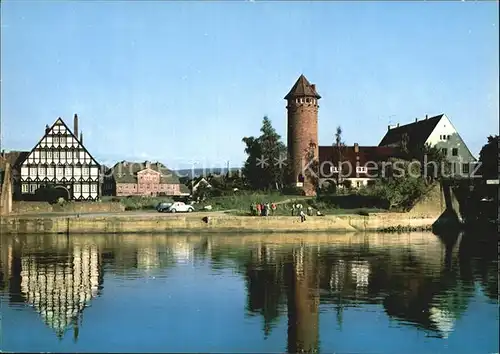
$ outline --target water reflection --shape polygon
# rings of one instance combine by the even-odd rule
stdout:
[[[267,338],[283,317],[287,322],[287,338],[286,349],[291,353],[302,352],[315,352],[320,350],[320,314],[326,312],[335,314],[339,331],[343,329],[345,310],[371,305],[381,306],[389,317],[398,321],[400,325],[420,328],[430,336],[445,338],[453,331],[456,321],[463,315],[476,291],[481,290],[494,302],[498,296],[498,283],[495,240],[480,242],[472,235],[451,235],[439,237],[431,234],[421,233],[408,235],[325,235],[211,236],[197,235],[183,236],[115,235],[65,237],[58,235],[3,237],[0,252],[0,285],[12,305],[23,303],[31,306],[60,339],[69,328],[77,339],[84,309],[97,297],[107,295],[103,292],[106,277],[124,277],[132,279],[148,276],[168,277],[169,269],[190,266],[199,272],[232,268],[245,280],[247,296],[246,312],[250,316],[261,316],[263,336]],[[332,347],[321,350],[332,351]]]
[[[50,251],[44,248],[29,248],[25,250],[19,244],[19,239],[15,238],[7,247],[2,243],[2,283],[4,287],[8,283],[11,304],[26,303],[33,307],[47,325],[61,338],[68,328],[73,328],[74,338],[78,339],[79,327],[84,309],[91,299],[97,296],[102,282],[102,274],[100,254],[96,245],[71,245],[65,242],[56,242],[50,245]],[[5,282],[6,277],[9,281]]]

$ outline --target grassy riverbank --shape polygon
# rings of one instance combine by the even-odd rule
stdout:
[[[355,196],[313,197],[305,197],[293,195],[269,194],[249,194],[245,195],[240,195],[216,197],[209,198],[204,202],[195,206],[201,210],[205,206],[210,205],[213,211],[227,211],[233,215],[245,216],[252,215],[250,208],[258,203],[277,203],[277,208],[273,215],[278,216],[286,216],[291,215],[294,204],[301,204],[305,213],[310,206],[313,210],[314,214],[318,211],[325,215],[342,215],[346,214],[367,215],[371,213],[378,213],[387,212],[387,210],[366,198]]]
[[[285,195],[277,193],[243,193],[225,196],[211,197],[202,202],[194,204],[195,210],[202,211],[207,206],[211,206],[211,211],[226,211],[231,214],[242,216],[251,215],[251,206],[255,206],[258,203],[277,203],[277,209],[273,215],[284,216],[291,215],[293,204],[301,204],[306,212],[308,207],[312,208],[314,212],[319,211],[325,215],[340,215],[345,214],[368,215],[371,213],[379,213],[388,211],[382,207],[382,205],[362,196],[351,195],[308,197],[293,195]],[[173,202],[173,199],[169,197],[103,197],[103,201],[110,201],[119,202],[124,206],[126,211],[154,210],[158,203],[163,202]]]

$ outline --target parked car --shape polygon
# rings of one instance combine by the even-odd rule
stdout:
[[[175,202],[169,206],[168,209],[164,210],[167,212],[173,213],[180,212],[192,212],[194,211],[194,207],[190,205],[188,205],[183,202]]]
[[[173,203],[161,202],[156,206],[156,210],[159,212],[164,212],[168,211],[168,210],[172,204]]]

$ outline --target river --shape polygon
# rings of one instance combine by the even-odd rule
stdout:
[[[498,353],[499,333],[497,243],[483,235],[479,243],[477,235],[451,235],[439,237],[430,233],[405,234],[362,234],[336,235],[316,234],[226,235],[70,235],[2,236],[0,253],[1,351],[18,352],[293,352],[306,351],[332,353]]]

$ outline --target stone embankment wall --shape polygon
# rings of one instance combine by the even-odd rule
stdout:
[[[412,216],[408,214],[392,213],[373,214],[368,216],[355,215],[310,217],[304,222],[300,222],[299,218],[290,216],[258,217],[222,215],[214,215],[198,213],[172,216],[150,216],[128,215],[124,212],[123,216],[68,216],[63,216],[39,218],[35,217],[10,217],[2,219],[0,225],[2,233],[19,233],[26,234],[49,233],[93,233],[97,234],[110,233],[160,233],[183,232],[260,232],[264,233],[279,232],[347,232],[376,231],[387,228],[401,227],[406,228],[429,228],[435,220],[437,216],[429,217]]]
[[[17,201],[13,203],[12,212],[16,214],[45,213],[57,212],[78,213],[116,212],[120,212],[125,210],[125,208],[120,202],[70,202],[63,205],[53,204],[45,202],[31,202]]]

